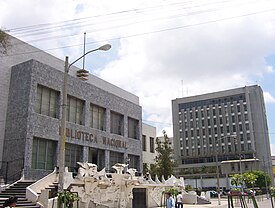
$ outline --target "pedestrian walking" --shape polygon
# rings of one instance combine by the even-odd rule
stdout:
[[[183,208],[182,196],[182,192],[179,192],[177,196],[177,202],[176,205],[177,203],[177,208]]]
[[[172,193],[167,193],[167,208],[175,208],[175,201],[171,194]]]
[[[12,196],[10,197],[6,200],[5,201],[3,204],[2,208],[11,208],[16,206],[18,198],[17,200],[17,197],[13,196]]]

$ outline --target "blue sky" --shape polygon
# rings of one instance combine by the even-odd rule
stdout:
[[[271,0],[155,0],[148,1],[142,0],[119,0],[115,1],[107,0],[96,1],[86,0],[50,0],[46,1],[18,0],[1,0],[0,5],[0,27],[8,29],[10,34],[23,40],[62,59],[68,54],[73,61],[83,54],[83,33],[87,32],[86,51],[107,43],[112,43],[112,49],[107,52],[97,52],[86,57],[85,68],[95,75],[139,96],[141,105],[143,109],[143,118],[145,122],[157,127],[158,135],[164,129],[172,136],[171,100],[178,97],[194,95],[250,85],[259,84],[264,91],[272,152],[275,155],[275,44],[275,1]],[[81,61],[78,66],[82,66]]]

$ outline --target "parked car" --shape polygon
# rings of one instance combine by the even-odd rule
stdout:
[[[212,190],[210,192],[210,197],[218,197],[218,193],[216,191]]]

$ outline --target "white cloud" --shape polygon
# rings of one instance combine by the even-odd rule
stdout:
[[[275,156],[275,145],[273,144],[271,144],[271,155],[274,156]]]
[[[275,98],[268,92],[263,92],[265,101],[267,103],[275,103]]]
[[[266,66],[266,71],[270,73],[273,73],[274,71],[274,70],[273,66]]]

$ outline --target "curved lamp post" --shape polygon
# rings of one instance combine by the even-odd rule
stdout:
[[[67,96],[68,76],[69,70],[72,65],[84,57],[88,54],[99,50],[107,51],[111,48],[111,44],[106,44],[100,47],[89,51],[84,54],[70,64],[69,63],[69,58],[67,55],[65,58],[65,69],[64,73],[63,90],[62,104],[61,119],[61,128],[59,148],[59,174],[58,191],[63,193],[64,189],[64,180],[65,160],[65,152],[66,132],[66,121],[67,101]],[[84,70],[80,70],[82,74],[84,73],[88,74],[88,71]],[[88,78],[83,78],[86,79]]]
[[[230,137],[235,139],[236,141],[237,137],[234,133],[234,135],[227,135],[222,137],[215,141],[215,150],[216,156],[215,154],[216,166],[216,171],[217,181],[217,185],[218,201],[218,205],[221,205],[220,188],[219,175],[218,157],[218,151],[217,146],[218,148],[218,142],[223,139],[226,138]]]

